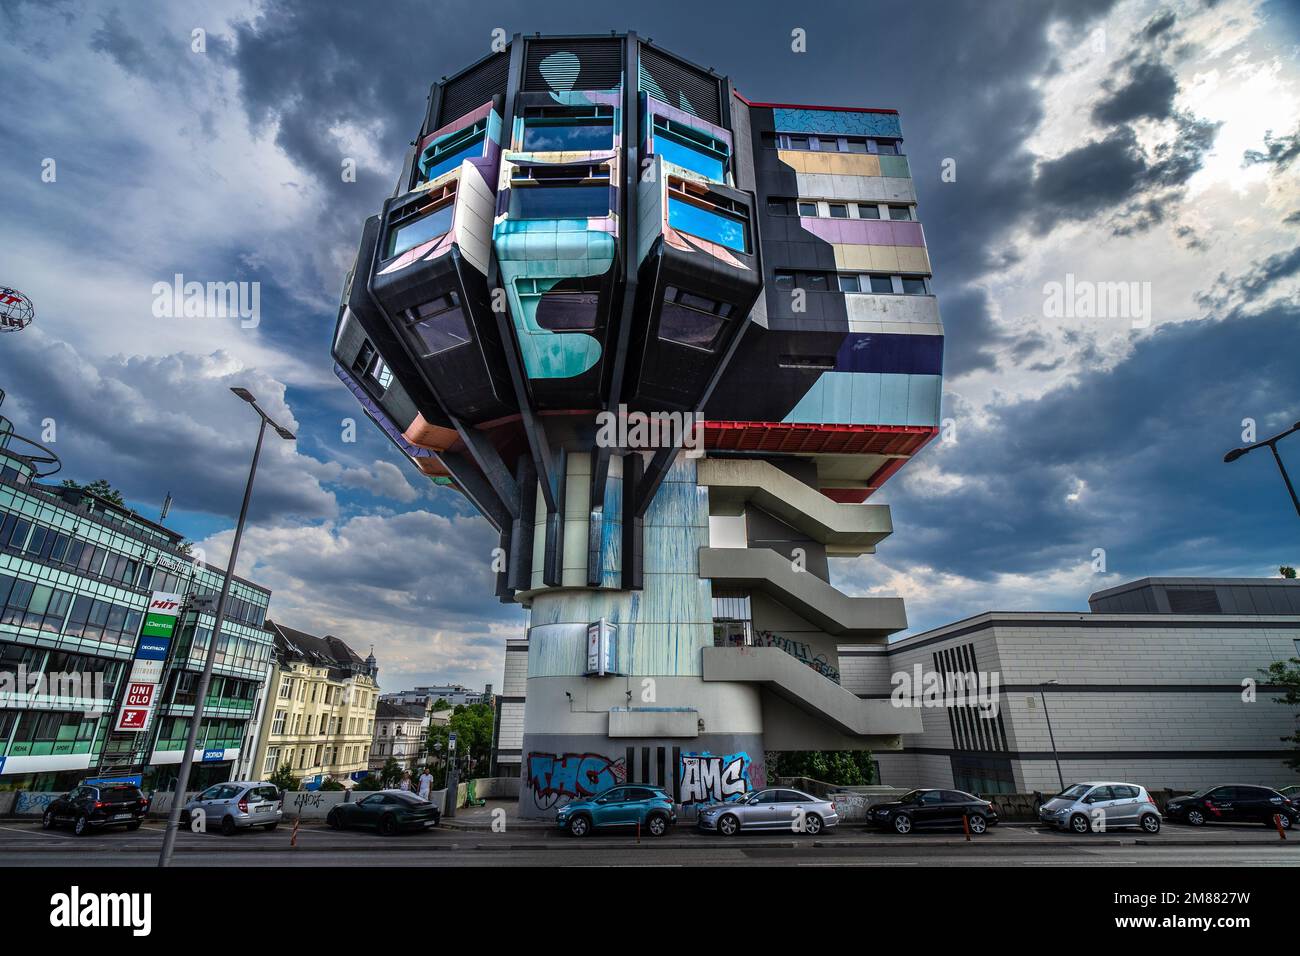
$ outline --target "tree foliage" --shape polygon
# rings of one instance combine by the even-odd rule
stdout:
[[[1288,705],[1300,709],[1300,659],[1292,658],[1286,661],[1277,661],[1261,672],[1267,683],[1281,686],[1283,692],[1282,696],[1274,698],[1274,702]],[[1290,743],[1294,748],[1293,755],[1285,761],[1286,765],[1300,772],[1300,712],[1296,716],[1297,725],[1293,734],[1279,739],[1286,743]]]
[[[468,757],[472,762],[472,776],[478,776],[487,773],[493,736],[494,711],[490,704],[479,703],[470,705],[456,705],[447,724],[434,724],[430,726],[427,744],[430,752],[445,758],[447,751],[449,734],[454,731],[457,735],[457,760]]]
[[[84,485],[79,483],[72,479],[64,479],[61,486],[92,493],[120,507],[125,507],[125,502],[122,494],[105,479],[100,478]]]
[[[293,791],[299,789],[298,780],[294,773],[291,765],[286,762],[278,767],[274,773],[268,778],[268,782],[273,783],[280,791]]]
[[[867,751],[787,751],[766,753],[768,777],[805,777],[840,786],[862,786],[874,783],[874,767],[871,753]]]

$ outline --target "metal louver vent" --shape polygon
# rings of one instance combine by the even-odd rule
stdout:
[[[653,48],[642,46],[640,53],[640,86],[642,90],[667,104],[715,124],[721,125],[720,79],[666,56]]]
[[[509,53],[501,52],[451,80],[445,85],[438,117],[434,128],[439,128],[478,108],[495,96],[505,94],[509,67]]]
[[[1206,589],[1169,589],[1168,594],[1169,603],[1171,613],[1217,613],[1221,611],[1221,607],[1215,591]]]
[[[523,85],[523,90],[530,92],[562,92],[570,90],[605,91],[619,87],[622,75],[622,44],[617,39],[603,40],[528,40]]]

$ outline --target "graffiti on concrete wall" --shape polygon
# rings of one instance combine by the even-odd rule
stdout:
[[[680,760],[679,775],[680,802],[684,805],[696,803],[723,801],[738,798],[754,789],[751,777],[751,760],[747,753],[741,752],[728,755],[714,755],[707,753],[683,753]]]
[[[626,780],[626,762],[624,758],[613,760],[600,754],[582,753],[551,754],[534,752],[527,755],[528,784],[538,805],[547,808],[556,804],[562,799],[592,796]]]
[[[14,812],[18,814],[42,814],[47,807],[55,800],[59,798],[62,794],[58,792],[42,792],[20,791],[17,795]]]
[[[819,652],[808,643],[799,641],[768,631],[757,631],[754,636],[754,645],[759,646],[777,647],[836,683],[840,683],[840,671],[829,660],[824,653]]]

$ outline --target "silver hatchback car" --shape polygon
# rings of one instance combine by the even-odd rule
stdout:
[[[260,826],[273,831],[282,818],[282,795],[278,788],[270,782],[232,781],[211,786],[188,801],[181,812],[181,826],[190,827],[192,818],[198,817],[203,820],[203,830],[218,827],[223,834],[230,835],[239,829]]]
[[[1159,833],[1162,821],[1158,807],[1145,788],[1135,784],[1118,782],[1085,782],[1072,785],[1043,804],[1039,810],[1039,822],[1053,828],[1081,834],[1123,827],[1137,827],[1148,833]]]
[[[697,828],[731,836],[741,831],[780,830],[818,835],[825,828],[834,828],[840,821],[834,802],[814,797],[804,792],[783,788],[773,788],[756,792],[736,801],[709,804],[701,808],[697,817]]]

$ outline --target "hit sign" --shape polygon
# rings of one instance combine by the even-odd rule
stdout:
[[[147,729],[152,711],[156,703],[164,665],[174,633],[181,604],[181,595],[164,592],[152,592],[137,646],[127,688],[115,727],[115,731],[138,732]]]

